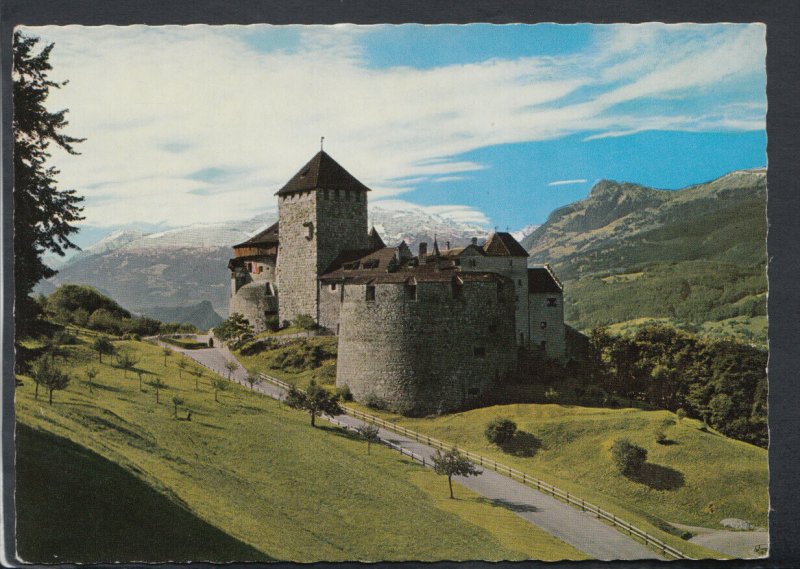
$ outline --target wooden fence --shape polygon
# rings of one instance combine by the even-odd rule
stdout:
[[[449,450],[454,449],[473,462],[485,468],[490,468],[495,471],[563,501],[570,505],[590,513],[607,522],[615,528],[637,538],[647,546],[660,551],[663,555],[678,559],[694,560],[682,552],[612,513],[542,480],[483,456],[457,446],[417,432],[397,424],[363,412],[345,405],[342,407],[345,413],[353,417],[389,430],[419,442],[440,450]],[[288,390],[295,386],[260,372],[261,379]],[[426,465],[426,460],[410,451],[397,447],[401,453]],[[388,444],[393,448],[399,445]],[[335,424],[342,424],[334,419]]]

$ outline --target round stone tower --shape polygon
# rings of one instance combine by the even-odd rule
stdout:
[[[357,400],[364,402],[371,399],[401,413],[418,416],[455,410],[480,402],[493,386],[505,380],[513,373],[517,360],[514,319],[515,307],[513,281],[495,274],[438,272],[432,271],[402,282],[381,282],[380,278],[363,283],[346,284],[342,296],[337,372],[337,386],[348,386]],[[396,275],[388,274],[387,279],[397,281]]]

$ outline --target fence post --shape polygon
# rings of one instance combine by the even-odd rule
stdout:
[[[523,483],[526,483],[526,475],[523,471]]]

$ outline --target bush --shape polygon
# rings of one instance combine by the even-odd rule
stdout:
[[[517,425],[512,419],[498,417],[491,420],[488,424],[485,430],[485,437],[491,442],[498,445],[502,445],[512,440],[517,430]]]
[[[656,442],[659,444],[665,444],[668,440],[664,430],[660,429],[655,433]]]
[[[384,410],[388,408],[387,402],[373,392],[372,392],[364,396],[362,403],[368,407],[377,410]]]
[[[639,472],[646,461],[647,457],[647,450],[632,443],[626,438],[616,439],[611,448],[612,458],[619,472],[625,475],[630,475]]]
[[[240,354],[247,356],[255,355],[267,350],[273,349],[276,345],[275,341],[271,338],[263,338],[251,342],[243,346],[240,350]]]
[[[553,402],[557,401],[560,396],[559,392],[554,389],[555,388],[549,387],[544,394],[545,397],[548,401]]]
[[[352,402],[354,398],[349,386],[345,385],[344,386],[337,388],[336,392],[343,401],[348,402]]]
[[[271,316],[266,319],[265,325],[267,329],[274,332],[279,330],[281,326],[280,325],[280,321],[278,316]]]
[[[313,330],[317,328],[317,325],[315,321],[310,315],[304,314],[299,314],[294,320],[293,324],[298,327],[304,330]]]

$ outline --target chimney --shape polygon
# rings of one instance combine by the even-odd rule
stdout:
[[[477,246],[477,237],[472,237],[471,240],[471,244]]]
[[[419,252],[418,254],[420,263],[424,263],[426,262],[427,250],[427,243],[425,242],[420,242],[419,245]]]
[[[446,244],[446,249],[449,250],[450,250],[450,241],[447,241]]]

